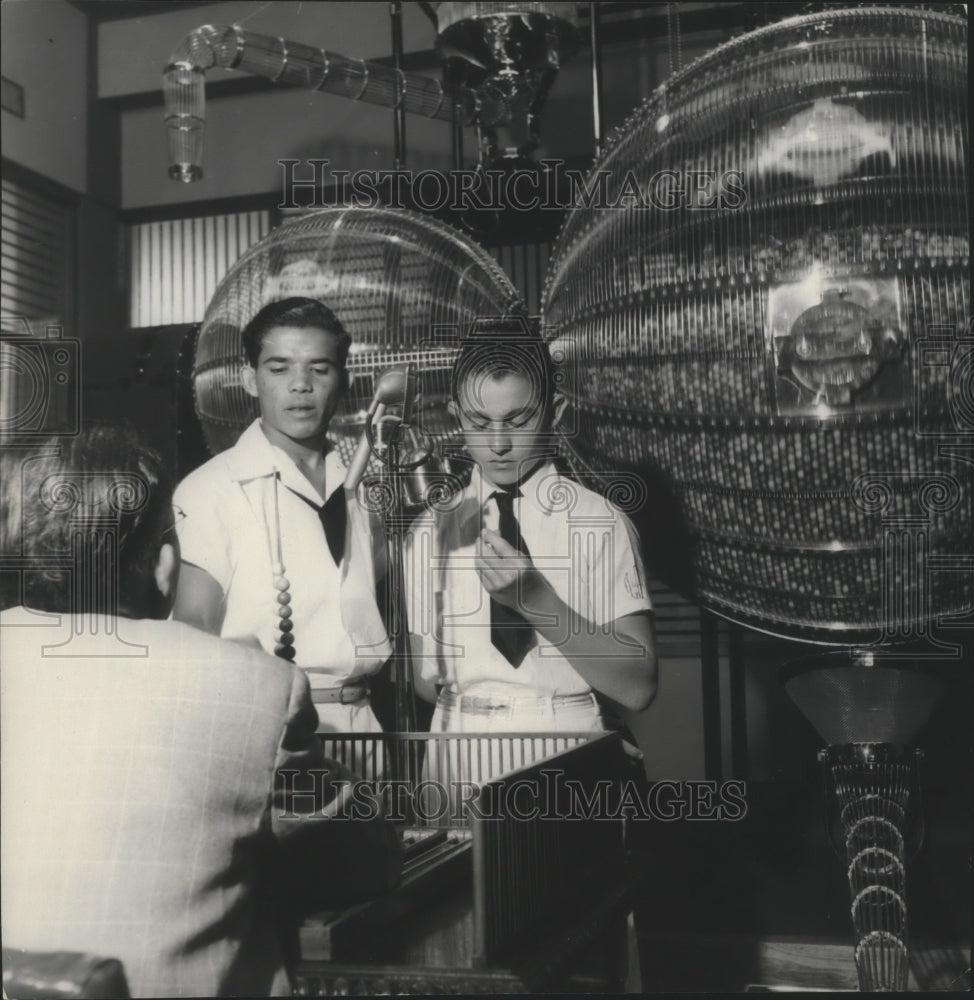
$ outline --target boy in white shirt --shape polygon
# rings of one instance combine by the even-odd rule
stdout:
[[[551,732],[603,730],[595,689],[632,711],[644,708],[655,695],[657,672],[652,615],[635,535],[628,519],[603,497],[560,474],[554,463],[553,431],[564,413],[566,401],[555,389],[550,352],[540,339],[520,331],[516,320],[468,337],[454,369],[450,411],[457,420],[475,467],[470,485],[448,510],[422,516],[410,530],[407,558],[409,616],[417,691],[436,703],[431,732]],[[483,769],[473,780],[487,780]]]
[[[557,390],[548,347],[516,318],[476,330],[465,342],[453,371],[450,411],[459,424],[468,453],[475,464],[470,484],[446,509],[421,516],[410,529],[406,549],[407,603],[417,692],[436,703],[431,733],[573,733],[605,730],[595,690],[634,712],[645,708],[655,695],[658,671],[652,613],[635,533],[627,518],[606,499],[560,473],[553,461],[557,451],[553,432],[568,403]],[[568,738],[471,740],[464,748],[431,741],[423,777],[439,782],[446,799],[431,793],[423,808],[447,808],[454,817],[466,798],[465,788],[568,748]],[[627,921],[628,970],[625,993],[642,992],[633,914]]]
[[[392,652],[376,603],[372,541],[367,514],[344,489],[345,468],[327,440],[328,425],[348,387],[347,356],[351,339],[331,310],[313,299],[292,298],[265,305],[242,332],[246,361],[241,370],[242,387],[259,402],[260,416],[243,433],[235,445],[190,474],[177,488],[173,501],[184,516],[178,525],[182,561],[173,617],[227,638],[257,641],[267,651],[297,664],[308,674],[321,731],[381,732],[368,700],[368,677],[379,669]]]

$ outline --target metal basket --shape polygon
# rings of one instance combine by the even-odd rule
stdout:
[[[493,779],[553,758],[600,735],[589,733],[394,733],[372,734],[350,733],[319,733],[326,755],[339,760],[365,780],[385,787],[395,815],[410,818],[410,825],[423,828],[470,829],[469,811],[477,789]]]

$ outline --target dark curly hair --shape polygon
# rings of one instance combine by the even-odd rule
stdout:
[[[159,456],[145,445],[132,429],[99,423],[76,435],[40,443],[7,442],[0,454],[0,493],[4,502],[0,522],[0,553],[7,558],[16,558],[23,569],[5,573],[4,605],[19,603],[46,612],[123,614],[132,617],[152,617],[161,610],[153,573],[166,532],[173,526],[172,479]]]

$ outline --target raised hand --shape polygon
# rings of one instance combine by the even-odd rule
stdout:
[[[534,566],[529,556],[516,549],[497,532],[489,529],[481,531],[480,542],[475,560],[475,566],[485,590],[493,600],[523,614],[526,610],[525,600],[534,608],[537,599],[549,588],[549,584]]]

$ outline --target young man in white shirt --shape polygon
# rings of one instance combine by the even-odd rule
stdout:
[[[432,732],[551,732],[602,730],[604,726],[594,690],[631,710],[642,710],[655,695],[657,672],[652,615],[636,538],[628,519],[604,498],[561,474],[555,466],[553,431],[565,411],[566,399],[554,389],[553,365],[546,345],[511,323],[469,335],[454,369],[450,411],[457,420],[475,468],[469,486],[448,510],[422,516],[410,530],[407,558],[409,616],[417,691],[436,703]],[[462,777],[485,781],[501,764]]]
[[[431,741],[423,777],[439,783],[441,792],[424,795],[423,809],[448,809],[455,816],[467,794],[464,789],[567,748],[557,733],[601,731],[605,728],[595,690],[630,710],[643,710],[655,696],[658,672],[652,614],[636,537],[628,519],[602,496],[563,476],[554,463],[557,450],[553,433],[568,402],[555,388],[553,365],[547,346],[515,320],[482,326],[467,338],[453,371],[450,412],[457,420],[474,467],[470,485],[443,510],[421,516],[410,529],[406,549],[407,606],[417,691],[435,704],[431,733],[547,733],[550,737],[527,740],[477,739],[462,747]],[[642,992],[633,915],[629,915],[627,993]]]
[[[313,299],[293,298],[267,304],[249,323],[242,335],[246,361],[241,370],[242,387],[259,402],[260,417],[243,432],[237,443],[193,472],[179,485],[173,501],[184,515],[178,528],[183,560],[173,617],[227,638],[256,641],[267,651],[297,664],[307,672],[322,731],[381,732],[368,700],[368,679],[392,653],[376,603],[372,538],[367,515],[344,488],[346,470],[327,439],[329,423],[348,388],[347,358],[350,338],[332,311]]]

